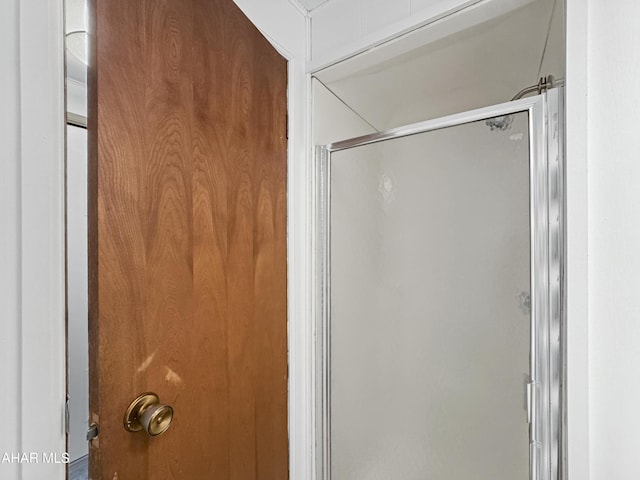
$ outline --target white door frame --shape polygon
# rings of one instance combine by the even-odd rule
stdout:
[[[0,27],[3,37],[0,48],[3,65],[0,115],[3,143],[0,206],[1,211],[0,294],[1,327],[0,354],[5,382],[0,404],[7,425],[0,434],[0,455],[14,454],[20,458],[0,465],[1,478],[28,480],[46,479],[59,480],[64,479],[64,464],[60,463],[65,449],[65,426],[64,411],[66,386],[65,353],[64,137],[65,139],[63,16],[62,0],[4,0],[0,5]]]

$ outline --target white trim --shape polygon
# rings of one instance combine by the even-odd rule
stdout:
[[[309,10],[300,3],[299,0],[288,0],[291,5],[303,16],[305,17],[309,16]]]
[[[566,329],[567,365],[567,430],[566,434],[567,450],[566,468],[567,480],[589,480],[590,453],[589,448],[589,386],[588,277],[589,273],[588,254],[588,151],[587,146],[588,98],[588,2],[584,0],[566,0],[566,152],[566,212],[567,272],[566,277],[567,299]]]
[[[6,0],[0,3],[0,57],[4,63],[3,72],[0,76],[0,146],[2,144],[0,186],[0,363],[2,367],[3,388],[5,392],[0,396],[0,410],[3,414],[3,423],[0,429],[0,454],[17,450],[20,445],[21,394],[20,389],[20,350],[18,345],[20,341],[21,266],[20,257],[21,247],[20,224],[20,106],[19,95],[20,91],[19,60],[19,0]],[[18,479],[20,465],[16,464],[0,464],[0,478]]]
[[[305,100],[310,98],[310,77],[304,74],[304,60],[299,58],[289,58],[289,83],[289,152],[288,175],[288,310],[289,378],[289,441],[290,479],[312,479],[314,446],[313,439],[312,365],[311,288],[311,258],[310,205],[311,204],[309,154],[306,147],[310,140],[308,106]]]
[[[21,311],[19,316],[21,397],[20,416],[20,445],[15,446],[22,452],[55,453],[59,459],[66,448],[64,412],[66,390],[65,356],[66,352],[65,338],[64,161],[65,116],[64,101],[64,82],[63,7],[61,0],[20,0],[19,5],[20,149],[20,267]],[[65,478],[65,464],[40,463],[21,464],[21,474],[17,477],[23,480],[60,479]]]
[[[310,15],[311,17],[316,13],[321,12],[325,9],[326,9],[330,2],[332,4],[337,1],[335,0],[327,0],[323,0],[322,3],[315,7],[309,10]]]
[[[315,383],[316,359],[315,344],[316,332],[314,319],[315,305],[314,274],[315,270],[314,241],[315,236],[314,207],[314,180],[313,157],[314,153],[312,116],[313,112],[313,83],[312,76],[306,73],[306,64],[311,54],[311,16],[305,16],[305,51],[304,62],[300,66],[304,74],[305,84],[305,140],[304,144],[305,152],[304,161],[306,168],[305,176],[304,193],[306,212],[305,227],[306,263],[304,272],[300,272],[307,280],[306,290],[308,295],[305,305],[305,315],[304,320],[306,327],[303,351],[305,363],[302,373],[305,377],[305,385],[298,392],[296,401],[302,406],[300,424],[303,429],[305,445],[304,452],[299,453],[306,456],[297,460],[301,467],[300,470],[291,469],[291,479],[304,479],[315,480],[317,455],[315,416]]]

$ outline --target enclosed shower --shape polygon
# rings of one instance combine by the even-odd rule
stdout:
[[[318,149],[319,256],[321,293],[319,327],[323,341],[319,361],[321,374],[320,425],[326,476],[337,479],[384,479],[391,472],[403,479],[498,479],[555,478],[558,467],[561,293],[561,196],[562,182],[560,144],[561,92],[552,90],[538,96],[340,142]]]
[[[560,38],[558,2],[540,0],[506,18],[484,24],[374,66],[360,67],[357,59],[341,70],[339,66],[318,74],[315,88],[316,292],[316,434],[318,449],[318,479],[373,480],[395,478],[406,480],[557,480],[563,468],[563,254],[563,80],[538,75],[544,66],[557,77],[564,75],[560,51],[553,38]],[[513,34],[538,23],[545,34],[535,55]],[[525,69],[538,73],[537,84],[526,80]],[[454,51],[466,58],[462,64],[448,60]],[[487,71],[486,62],[497,66]]]

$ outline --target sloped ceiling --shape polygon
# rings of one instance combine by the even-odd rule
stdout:
[[[563,0],[536,0],[525,7],[467,30],[458,33],[346,78],[336,80],[320,71],[316,77],[345,103],[379,130],[383,130],[416,122],[508,101],[523,88],[537,83],[539,76],[550,74],[564,78]]]

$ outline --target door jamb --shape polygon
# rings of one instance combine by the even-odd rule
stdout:
[[[44,6],[40,0],[15,0],[17,27],[15,48],[18,52],[17,62],[7,68],[17,70],[19,93],[17,119],[19,133],[17,157],[16,236],[18,242],[16,288],[18,306],[15,321],[17,360],[15,365],[4,365],[7,369],[15,368],[17,374],[16,384],[4,386],[15,393],[16,437],[18,443],[12,448],[30,456],[30,461],[19,463],[13,471],[21,480],[46,478],[60,480],[65,478],[66,427],[64,414],[66,399],[66,362],[65,185],[64,30],[63,0],[47,0]]]

